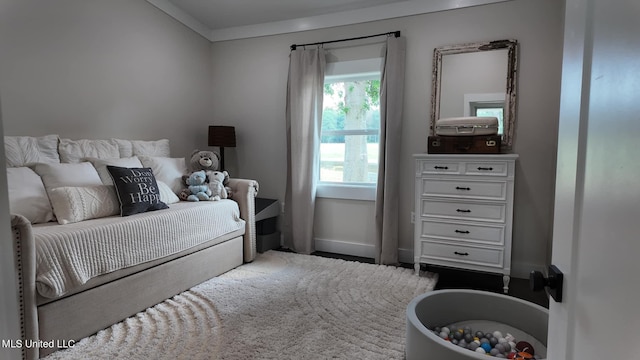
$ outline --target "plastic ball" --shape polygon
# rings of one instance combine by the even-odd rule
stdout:
[[[445,334],[450,334],[451,332],[451,330],[447,327],[443,327],[441,330],[441,331],[447,333]]]
[[[502,333],[499,331],[494,331],[492,335],[497,338],[498,338],[498,339],[503,337]]]
[[[489,339],[489,343],[490,343],[492,347],[495,347],[498,343],[498,339],[496,337],[492,337]]]
[[[463,339],[463,337],[464,337],[462,332],[457,331],[453,333],[453,335],[454,339],[459,340]]]
[[[474,351],[480,346],[477,343],[473,342],[472,342],[467,345],[467,349]]]
[[[489,343],[484,343],[479,346],[485,350],[485,352],[489,352],[492,349]]]
[[[499,343],[497,344],[496,344],[494,348],[498,350],[501,353],[505,353],[506,351],[506,349],[504,345],[505,344]]]
[[[486,354],[486,351],[481,347],[479,347],[475,349],[475,352],[482,353],[482,354]]]
[[[481,331],[477,331],[475,334],[476,337],[480,338],[484,337],[484,333]]]
[[[450,340],[452,344],[456,345],[458,344],[458,340],[454,338],[455,339],[452,339]]]
[[[468,333],[464,335],[464,340],[468,343],[472,342],[474,340],[472,335],[469,333]]]
[[[498,337],[498,342],[501,343],[505,344],[509,342],[503,337],[499,338]]]
[[[446,340],[448,338],[448,334],[444,332],[441,332],[439,335],[439,337]]]
[[[496,356],[501,353],[500,352],[498,349],[494,348],[492,348],[489,352],[489,354],[495,357]]]
[[[433,331],[440,333],[441,331],[441,327],[435,327],[434,326]]]
[[[481,345],[486,343],[487,344],[491,343],[490,342],[489,339],[485,338],[481,338],[480,341]]]

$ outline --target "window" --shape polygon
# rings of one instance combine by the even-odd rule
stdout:
[[[378,171],[380,111],[379,105],[380,71],[381,62],[379,58],[371,60],[348,61],[328,64],[325,79],[322,120],[321,125],[321,142],[319,148],[319,173],[318,196],[323,197],[374,200]]]
[[[488,116],[497,118],[499,127],[498,132],[499,136],[503,134],[505,99],[505,94],[499,93],[493,94],[464,94],[465,108],[464,116]]]

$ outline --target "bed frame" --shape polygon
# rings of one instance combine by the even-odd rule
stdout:
[[[36,270],[35,248],[30,223],[24,217],[17,215],[12,216],[12,228],[15,250],[21,321],[21,339],[53,343],[54,348],[22,347],[22,359],[38,359],[62,348],[167,299],[200,283],[254,259],[256,255],[255,200],[258,190],[258,183],[252,180],[238,179],[231,179],[229,184],[233,192],[233,199],[238,202],[241,217],[246,223],[244,234],[198,250],[179,257],[170,257],[150,268],[129,274],[98,286],[38,306],[35,278]]]

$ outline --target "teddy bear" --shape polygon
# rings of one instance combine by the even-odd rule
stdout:
[[[208,178],[211,178],[211,172],[218,170],[219,162],[219,157],[214,151],[202,151],[197,149],[192,152],[189,164],[189,171],[193,172],[194,171],[205,170]],[[229,180],[229,175],[227,171],[224,171],[225,176],[223,182],[222,182],[227,194],[226,198],[232,198],[232,189],[228,186]],[[190,194],[182,192],[179,197],[184,200]],[[187,175],[183,175],[183,183],[186,183]]]
[[[228,173],[225,171],[219,172],[221,171],[208,171],[209,181],[208,185],[212,195],[212,200],[228,199],[228,194],[224,184],[225,177],[228,177]]]
[[[194,171],[204,170],[207,171],[214,171],[218,170],[219,164],[219,156],[215,152],[211,151],[202,151],[197,149],[192,152],[191,157],[189,163],[189,171],[193,172]]]
[[[187,189],[181,193],[181,198],[187,193],[185,200],[190,201],[202,201],[213,200],[211,191],[207,183],[207,176],[205,170],[201,170],[192,172],[186,179]]]

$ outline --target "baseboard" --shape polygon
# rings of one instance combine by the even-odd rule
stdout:
[[[328,239],[323,239],[315,238],[315,250],[324,252],[369,258],[375,258],[375,246],[370,244],[364,244]],[[517,264],[512,263],[511,276],[512,278],[528,279],[531,271],[534,270],[540,271],[546,274],[546,266],[541,264],[525,263],[521,262]],[[413,249],[398,248],[398,261],[402,263],[414,264]]]
[[[325,239],[315,238],[315,250],[318,251],[333,253],[338,254],[370,258],[375,258],[375,246],[370,244],[365,244],[341,241],[339,240]]]

